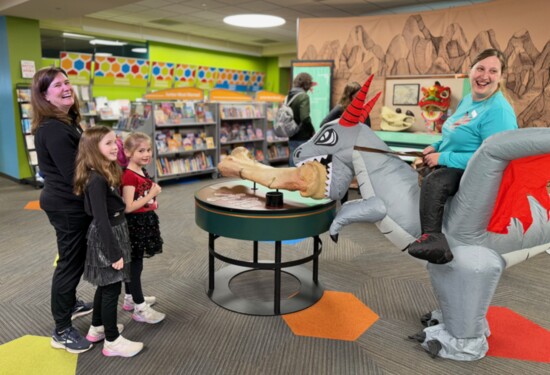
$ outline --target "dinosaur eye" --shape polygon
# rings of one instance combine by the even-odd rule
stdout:
[[[326,129],[328,130],[324,131],[321,135],[315,142],[316,145],[326,145],[330,146],[335,145],[338,141],[338,136],[336,132],[332,129]]]
[[[446,99],[448,98],[450,94],[448,90],[445,90],[441,92],[440,95],[441,98]]]

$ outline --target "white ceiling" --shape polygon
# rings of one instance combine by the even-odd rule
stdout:
[[[84,33],[96,36],[103,36],[142,41],[149,40],[261,56],[291,54],[296,52],[296,40],[297,18],[318,18],[359,16],[406,12],[422,12],[431,10],[478,3],[486,0],[443,1],[439,0],[255,0],[61,0],[0,0],[0,15],[6,15],[40,20],[41,28]],[[275,28],[257,29],[247,29],[224,24],[222,20],[225,16],[244,13],[258,13],[276,15],[286,19],[286,24]]]

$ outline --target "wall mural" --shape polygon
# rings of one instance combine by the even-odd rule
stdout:
[[[300,20],[298,40],[298,55],[301,60],[335,60],[333,102],[337,101],[346,83],[350,81],[364,82],[371,73],[377,78],[373,85],[374,89],[382,90],[385,76],[406,76],[468,73],[472,59],[485,48],[496,48],[502,51],[507,58],[508,70],[504,77],[507,96],[515,109],[520,127],[550,127],[550,40],[545,30],[548,20],[546,15],[550,14],[550,2],[543,0],[526,0],[519,2],[512,0],[496,0],[489,3],[418,14],[359,17],[340,19],[310,19]],[[373,121],[380,110],[380,103],[373,113]],[[529,18],[520,16],[528,14]]]

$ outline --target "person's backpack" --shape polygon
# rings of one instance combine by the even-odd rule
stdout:
[[[294,99],[301,94],[297,94],[289,100],[287,95],[284,101],[279,108],[276,113],[273,125],[273,129],[275,134],[279,137],[291,137],[297,133],[300,129],[300,125],[295,122],[293,110],[290,106]]]

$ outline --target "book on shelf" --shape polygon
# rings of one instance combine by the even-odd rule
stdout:
[[[81,86],[80,87],[80,99],[84,101],[90,101],[90,87],[87,85],[83,85]],[[78,90],[77,91],[78,93]]]
[[[215,148],[214,138],[212,137],[207,137],[205,138],[206,148],[211,149],[211,148]]]
[[[22,118],[24,118],[28,119],[32,118],[32,107],[30,103],[26,103],[26,102],[24,103],[20,103],[21,110],[21,114]]]
[[[22,123],[23,133],[27,134],[31,132],[31,120],[28,118],[22,118],[21,121]]]
[[[38,165],[38,160],[36,151],[30,151],[29,154],[29,163],[32,165]]]
[[[20,102],[30,102],[31,100],[31,89],[29,88],[18,88],[17,90],[16,88],[17,97],[17,101]]]
[[[31,134],[27,134],[26,136],[25,134],[25,139],[26,145],[28,150],[35,149],[34,137],[35,136]]]

